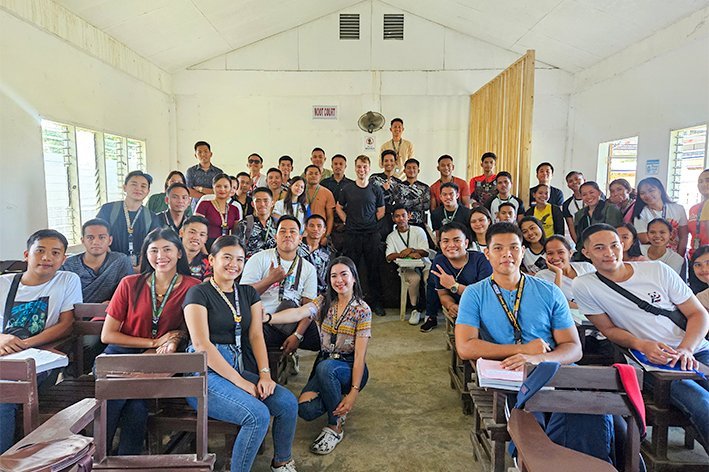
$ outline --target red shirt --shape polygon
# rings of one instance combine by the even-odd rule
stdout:
[[[222,221],[220,213],[213,204],[213,201],[204,201],[198,205],[195,212],[204,216],[209,222],[208,229],[208,237],[211,239],[215,239],[222,236]],[[231,234],[235,224],[240,219],[239,210],[235,205],[227,204],[228,209],[227,218],[227,234]]]
[[[465,197],[470,198],[470,192],[468,184],[462,179],[454,176],[452,182],[456,184],[459,188],[459,196],[458,201],[462,206],[462,199]],[[442,205],[440,194],[441,181],[439,178],[435,183],[431,185],[430,190],[432,201],[436,200],[437,206]]]
[[[152,338],[152,305],[150,285],[145,282],[137,300],[135,302],[136,283],[141,274],[124,277],[119,284],[107,308],[107,315],[123,323],[119,331],[126,335],[143,338]],[[181,328],[184,322],[182,303],[189,288],[199,284],[200,280],[187,276],[182,276],[180,283],[175,286],[167,301],[158,323],[157,338],[168,332]]]

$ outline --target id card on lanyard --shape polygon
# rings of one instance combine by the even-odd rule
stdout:
[[[521,303],[521,300],[525,282],[525,277],[522,273],[516,288],[516,295],[513,310],[511,310],[504,299],[499,286],[494,280],[492,276],[490,279],[490,283],[505,314],[513,329],[515,344],[522,344],[522,332],[518,320],[519,311]]]
[[[333,333],[330,334],[330,344],[329,346],[331,354],[335,352],[336,345],[339,328],[344,320],[347,319],[347,316],[351,308],[354,298],[354,296],[349,302],[343,311],[342,315],[336,319],[333,316]],[[335,315],[337,315],[337,306],[335,309]]]
[[[133,220],[131,221],[128,209],[124,201],[123,206],[124,214],[128,235],[128,250],[130,259],[133,266],[138,266],[138,257],[134,250],[134,228],[135,224],[139,217],[143,209],[143,205],[138,209],[136,214]]]
[[[166,305],[167,301],[173,290],[178,278],[177,272],[173,277],[166,292],[163,297],[159,306],[158,307],[156,288],[156,278],[155,273],[153,273],[150,286],[151,292],[152,309],[151,330],[151,334],[153,339],[157,338],[159,321]]]
[[[234,303],[233,305],[226,295],[216,283],[212,277],[209,282],[217,292],[228,307],[232,314],[234,325],[234,343],[236,355],[237,372],[242,373],[244,369],[241,342],[242,329],[241,325],[242,317],[240,310],[239,298],[236,284],[233,285]]]

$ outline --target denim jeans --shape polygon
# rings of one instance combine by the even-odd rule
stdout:
[[[298,403],[298,415],[306,421],[312,421],[327,412],[328,418],[328,425],[333,426],[337,425],[337,417],[333,413],[342,400],[342,396],[351,390],[352,370],[352,365],[345,361],[333,359],[326,359],[318,363],[313,374],[308,381],[302,392],[318,392],[319,396],[306,402]],[[364,388],[368,379],[368,369],[366,364],[360,386],[360,390]]]
[[[250,471],[260,446],[267,433],[271,416],[274,417],[272,432],[274,447],[274,462],[286,462],[290,460],[297,419],[297,401],[294,395],[284,387],[277,385],[273,394],[264,400],[254,397],[210,369],[207,375],[208,397],[207,401],[208,417],[240,426],[232,452],[231,472]],[[235,345],[217,344],[217,349],[227,362],[236,369],[237,363]],[[259,376],[251,372],[240,372],[241,376],[250,382],[257,384]],[[196,398],[187,398],[187,402],[194,408],[198,407]],[[195,352],[191,345],[187,348],[187,352]]]
[[[695,380],[684,379],[671,382],[670,399],[673,405],[688,416],[692,424],[698,432],[701,442],[705,449],[709,454],[709,381],[705,380]],[[695,359],[702,364],[709,366],[709,350],[705,350],[694,354]]]
[[[119,455],[138,455],[143,452],[145,443],[149,410],[147,401],[142,399],[107,400],[107,450],[112,451],[114,437],[119,426],[121,430],[118,448],[112,454]],[[103,354],[141,354],[146,349],[122,347],[115,345],[108,345]]]
[[[0,455],[14,445],[16,418],[16,414],[19,404],[4,403],[0,403]],[[37,374],[37,383],[38,387],[48,378],[53,371],[48,371]]]

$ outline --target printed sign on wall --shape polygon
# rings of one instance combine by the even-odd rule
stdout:
[[[319,105],[312,107],[312,119],[320,119],[337,120],[337,106],[327,106]]]

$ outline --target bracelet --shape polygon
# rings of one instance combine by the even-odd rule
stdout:
[[[353,389],[359,391],[361,390],[359,386],[357,385],[352,385],[351,389]]]
[[[299,340],[297,341],[302,342],[304,338],[305,337],[296,331],[292,334]]]
[[[265,324],[269,324],[271,322],[272,318],[272,314],[268,313],[265,314],[268,316],[267,322],[266,320],[264,323]]]

